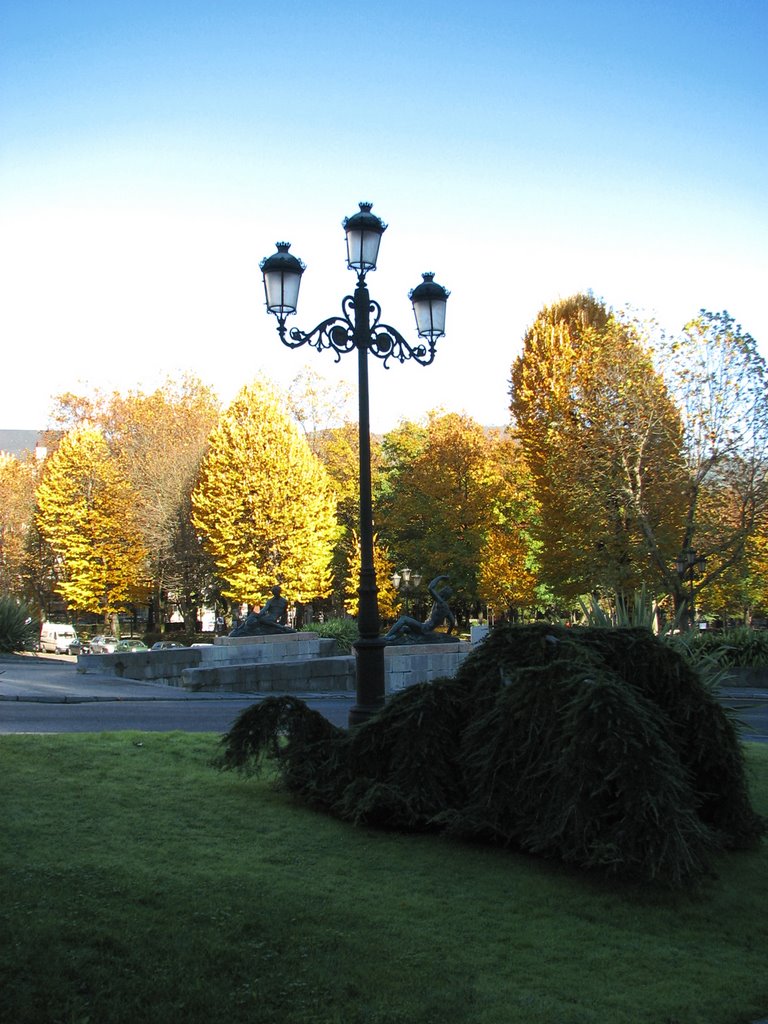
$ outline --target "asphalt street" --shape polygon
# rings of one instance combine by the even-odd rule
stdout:
[[[0,734],[25,733],[96,732],[126,730],[153,731],[226,732],[241,711],[265,696],[252,693],[189,693],[179,688],[161,684],[136,682],[105,675],[77,673],[75,657],[36,654],[0,656]],[[731,709],[739,722],[744,740],[768,743],[768,690],[729,689],[722,691],[721,702]],[[336,725],[346,727],[355,698],[351,693],[308,694],[296,694]]]
[[[155,731],[226,732],[240,712],[266,696],[252,693],[190,693],[177,687],[119,679],[111,675],[81,674],[76,672],[76,657],[36,654],[0,656],[0,734],[23,733],[96,732],[126,730]],[[352,693],[309,694],[295,694],[338,726],[347,727],[349,711],[356,700]]]

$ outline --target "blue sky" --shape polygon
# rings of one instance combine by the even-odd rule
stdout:
[[[296,325],[307,329],[338,311],[355,278],[345,267],[341,220],[366,199],[389,225],[370,287],[388,321],[413,338],[408,292],[428,269],[449,289],[448,328],[433,366],[372,367],[372,424],[381,430],[437,407],[465,411],[486,423],[507,422],[507,380],[523,334],[542,305],[587,288],[615,307],[634,306],[675,332],[701,308],[726,309],[768,350],[766,301],[768,218],[768,3],[760,2],[488,2],[267,3],[201,0],[6,2],[0,4],[0,323],[4,354],[0,386],[0,426],[31,429],[45,424],[53,395],[67,389],[152,387],[167,375],[196,372],[226,399],[259,372],[284,385],[307,366],[332,380],[355,381],[355,360],[284,349],[264,308],[258,262],[284,238],[307,264]]]

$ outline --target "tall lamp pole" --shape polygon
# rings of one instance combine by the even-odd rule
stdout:
[[[343,221],[347,248],[347,267],[357,273],[357,284],[353,295],[341,300],[342,315],[324,320],[307,334],[295,327],[287,331],[286,318],[296,313],[300,281],[306,265],[289,252],[290,243],[278,242],[276,253],[261,262],[268,311],[277,317],[279,338],[289,349],[308,345],[319,350],[332,349],[338,362],[343,354],[358,351],[360,536],[361,552],[358,622],[359,640],[355,643],[356,665],[356,702],[349,715],[350,727],[363,722],[383,708],[385,691],[384,642],[381,636],[373,552],[373,534],[368,366],[368,353],[383,361],[385,368],[392,359],[402,363],[411,358],[424,367],[435,359],[435,343],[445,332],[446,305],[449,292],[434,281],[433,273],[424,273],[422,282],[410,292],[418,334],[426,343],[411,346],[396,329],[380,322],[381,308],[370,296],[366,281],[367,273],[376,269],[380,240],[387,225],[371,212],[372,203],[359,203],[359,211]]]

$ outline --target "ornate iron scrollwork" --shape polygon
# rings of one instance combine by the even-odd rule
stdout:
[[[339,362],[342,354],[355,350],[353,326],[349,320],[339,317],[333,317],[322,322],[310,332],[306,333],[297,328],[292,328],[289,333],[289,339],[283,338],[284,344],[291,348],[297,348],[307,344],[319,351],[329,349],[335,352],[335,361]]]
[[[380,324],[371,329],[371,336],[368,348],[371,354],[382,360],[386,369],[390,360],[394,359],[402,363],[409,359],[413,359],[420,364],[425,366],[430,364],[435,358],[435,348],[432,343],[428,348],[424,345],[411,346],[397,330],[386,324]]]
[[[343,316],[326,319],[308,333],[292,327],[286,338],[285,320],[279,320],[279,331],[281,339],[287,347],[297,348],[306,344],[320,351],[327,349],[334,351],[336,363],[340,361],[341,356],[356,349],[354,312],[356,303],[352,296],[346,296],[342,302]],[[364,341],[365,346],[372,355],[381,360],[387,369],[391,359],[402,363],[412,358],[421,365],[427,366],[435,359],[435,346],[432,341],[428,346],[421,344],[413,346],[392,326],[380,323],[381,309],[378,303],[371,300],[368,307],[372,320],[367,337]]]

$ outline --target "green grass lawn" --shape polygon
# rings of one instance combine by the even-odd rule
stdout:
[[[768,850],[729,854],[718,860],[718,875],[692,896],[610,883],[507,851],[355,828],[298,806],[266,780],[219,773],[209,767],[217,739],[206,735],[117,733],[104,735],[10,736],[0,738],[2,841],[0,845],[0,1021],[15,1024],[225,1024],[646,1024],[737,1024],[768,1016]],[[755,806],[768,814],[768,746],[748,746]]]

